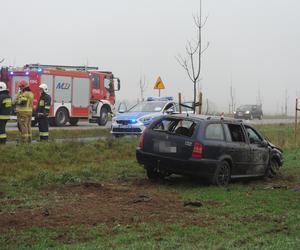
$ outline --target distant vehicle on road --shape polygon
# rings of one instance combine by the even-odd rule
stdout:
[[[213,117],[190,115],[170,115],[159,118],[146,128],[140,138],[139,146],[136,151],[136,156],[139,163],[143,165],[146,170],[149,179],[163,178],[171,174],[177,174],[204,177],[216,185],[223,186],[228,184],[232,178],[268,176],[273,177],[278,174],[279,169],[283,164],[283,158],[281,150],[270,142],[252,126],[245,124],[241,121],[232,119],[220,119],[220,117]]]
[[[149,97],[146,101],[138,103],[127,111],[117,114],[112,120],[111,133],[116,136],[129,135],[136,135],[141,134],[148,125],[153,121],[159,117],[166,114],[171,113],[177,112],[177,106],[172,97],[163,97],[159,98]]]
[[[236,111],[234,111],[234,118],[239,119],[246,119],[251,120],[255,118],[256,118],[260,120],[263,118],[263,113],[261,105],[245,105],[238,107]]]

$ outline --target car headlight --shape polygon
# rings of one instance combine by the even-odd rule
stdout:
[[[246,111],[245,114],[250,114],[250,111]]]
[[[236,111],[233,111],[233,114],[236,114]]]
[[[115,117],[113,117],[112,120],[112,122],[116,122],[117,118]]]
[[[153,118],[153,116],[148,116],[144,117],[141,117],[139,120],[140,122],[145,123],[150,122]]]

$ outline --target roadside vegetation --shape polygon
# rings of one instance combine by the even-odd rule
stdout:
[[[89,129],[81,129],[77,128],[71,129],[58,129],[50,127],[50,141],[56,139],[60,139],[85,138],[96,137],[109,136],[110,132],[106,129],[101,128]],[[7,131],[8,140],[11,141],[18,141],[20,137],[19,131]],[[33,129],[32,132],[33,140],[39,140],[39,132],[37,129]]]
[[[7,145],[1,147],[0,178],[0,249],[42,249],[54,247],[60,249],[209,249],[300,249],[300,214],[300,149],[295,145],[292,126],[277,126],[256,126],[272,141],[284,148],[285,164],[280,176],[275,179],[262,179],[238,181],[232,183],[226,188],[219,188],[203,183],[199,180],[185,177],[173,176],[161,182],[154,183],[147,180],[144,170],[135,162],[135,148],[138,142],[137,138],[108,139],[89,142],[39,143],[28,145]],[[75,136],[74,131],[57,131],[57,137],[69,133]],[[80,130],[83,134],[88,132]]]

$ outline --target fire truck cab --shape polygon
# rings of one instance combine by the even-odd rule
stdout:
[[[2,68],[1,73],[1,79],[7,83],[11,95],[14,100],[19,88],[18,85],[20,81],[24,80],[28,82],[34,95],[34,109],[36,109],[40,95],[39,86],[42,82],[48,85],[48,93],[51,97],[51,107],[49,115],[49,124],[59,126],[65,126],[68,122],[72,125],[76,125],[80,118],[86,118],[93,123],[97,123],[102,126],[106,125],[109,113],[113,113],[115,109],[115,91],[120,90],[120,80],[114,76],[112,72],[104,71],[99,71],[97,67],[73,66],[47,65],[33,64],[28,64],[21,68]]]

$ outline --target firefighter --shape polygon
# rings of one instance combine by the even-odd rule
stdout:
[[[21,143],[30,143],[32,139],[31,126],[32,115],[33,109],[33,101],[34,97],[33,94],[30,89],[29,85],[26,81],[22,80],[19,84],[20,92],[17,96],[16,101],[16,106],[17,118],[21,134]]]
[[[0,82],[0,144],[5,144],[7,139],[6,130],[5,131],[7,121],[10,119],[10,115],[12,110],[12,100],[10,96],[9,95],[6,84],[4,82]]]
[[[51,102],[51,98],[49,94],[46,92],[48,92],[48,88],[46,84],[42,84],[39,86],[41,95],[38,104],[37,113],[39,130],[40,140],[43,141],[47,141],[49,136],[49,130],[48,117],[50,109]]]

